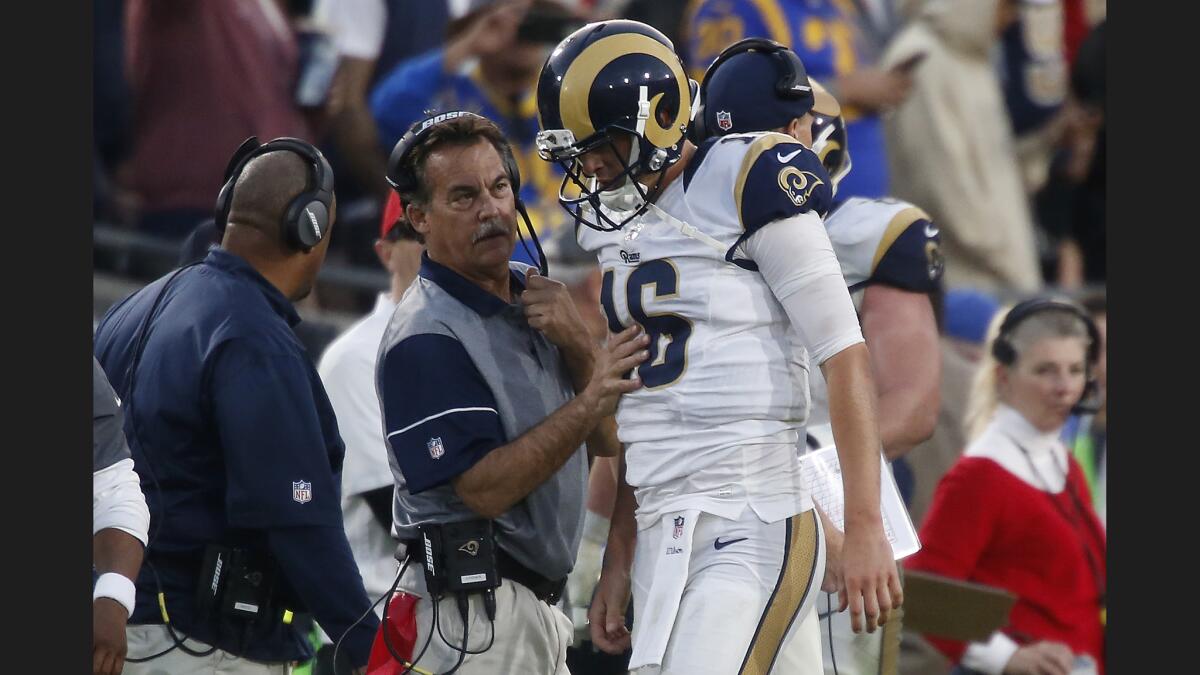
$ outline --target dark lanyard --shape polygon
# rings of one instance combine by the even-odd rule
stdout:
[[[1008,434],[1009,439],[1019,449],[1026,459],[1033,474],[1047,489],[1047,496],[1056,509],[1071,526],[1076,533],[1083,548],[1086,559],[1094,580],[1101,609],[1101,623],[1106,625],[1106,588],[1099,570],[1099,565],[1086,539],[1086,534],[1080,531],[1076,518],[1072,517],[1049,490],[1051,486],[1043,477],[1037,469],[1030,452]],[[1069,477],[1069,459],[1068,465],[1061,468],[1064,479],[1064,488],[1071,500],[1079,520],[1083,521],[1088,528],[1092,530],[1097,542],[1102,541],[1102,537],[1096,529],[1094,523],[1090,523],[1086,510],[1072,488]],[[1058,469],[1057,463],[1051,453],[1051,460]]]

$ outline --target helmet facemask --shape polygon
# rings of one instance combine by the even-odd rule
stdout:
[[[540,158],[558,163],[564,174],[558,196],[559,203],[579,222],[600,231],[608,232],[620,230],[627,224],[644,213],[656,195],[664,173],[681,155],[681,143],[670,149],[658,148],[637,132],[613,125],[577,142],[570,129],[552,129],[538,132],[536,144]],[[584,173],[581,157],[588,152],[611,152],[624,169],[606,185],[600,185],[597,178]],[[628,159],[622,156],[613,136],[619,133],[629,134],[631,139]],[[653,187],[644,186],[638,178],[658,173]],[[591,209],[595,219],[584,217],[583,209],[585,205]],[[578,196],[569,196],[577,190]]]

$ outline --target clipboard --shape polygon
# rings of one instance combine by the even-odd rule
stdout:
[[[1017,599],[1016,595],[1002,588],[964,581],[917,570],[905,570],[903,575],[904,611],[905,628],[933,636],[969,642],[983,642],[988,640],[992,633],[1008,624],[1010,612]]]

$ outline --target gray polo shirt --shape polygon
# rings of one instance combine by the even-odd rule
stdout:
[[[517,438],[573,398],[573,388],[557,348],[527,322],[517,295],[522,292],[527,265],[510,262],[514,304],[508,304],[424,255],[419,275],[397,306],[380,345],[376,381],[396,488],[394,502],[395,535],[403,540],[418,538],[418,524],[452,522],[479,518],[456,495],[450,481],[495,449]],[[526,567],[554,580],[565,576],[573,566],[581,534],[587,463],[584,446],[580,446],[559,471],[496,520],[497,545]]]

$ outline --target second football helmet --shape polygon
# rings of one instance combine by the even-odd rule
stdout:
[[[540,158],[559,163],[565,172],[558,199],[567,211],[579,219],[581,206],[588,204],[595,214],[594,222],[583,220],[588,225],[604,231],[617,230],[645,211],[651,197],[647,189],[635,179],[658,171],[659,175],[680,158],[686,130],[692,114],[692,101],[697,85],[688,79],[670,40],[659,31],[643,23],[627,20],[613,20],[587,24],[560,42],[543,65],[537,88],[540,129],[536,142]],[[609,146],[625,169],[618,177],[604,185],[583,173],[579,156]],[[622,132],[632,136],[629,157],[621,157],[613,143],[613,135]],[[601,211],[601,205],[618,214],[616,220]],[[568,196],[572,183],[579,191],[579,197]]]
[[[852,167],[845,121],[838,102],[819,82],[810,77],[809,81],[813,88],[814,102],[811,112],[814,119],[812,125],[813,150],[821,160],[833,183],[834,195],[841,179],[848,174]]]

